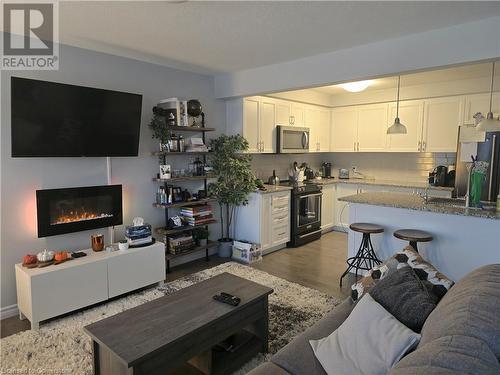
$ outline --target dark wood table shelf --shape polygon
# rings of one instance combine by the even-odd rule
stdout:
[[[268,352],[268,296],[274,291],[270,288],[228,273],[224,273],[168,295],[154,300],[84,327],[84,331],[92,338],[94,374],[119,375],[131,374],[166,375],[177,373],[181,367],[188,363],[208,375],[227,375],[240,367],[259,352]],[[238,337],[243,331],[251,337],[233,352],[222,352],[217,344],[231,337]],[[212,296],[221,292],[225,292],[238,296],[242,302],[236,307],[214,301]]]
[[[200,127],[180,126],[166,126],[167,129],[174,132],[177,131],[197,132],[208,132],[217,130],[215,128],[207,127]]]
[[[166,260],[170,260],[188,254],[216,247],[220,243],[217,241],[207,241],[207,245],[203,246],[197,246],[189,250],[176,254],[172,254],[168,253],[165,255],[166,259]]]
[[[184,151],[186,152],[176,152],[160,151],[150,152],[151,157],[152,156],[168,156],[187,155],[208,155],[213,153],[212,151],[192,152]]]
[[[216,177],[215,175],[211,174],[206,174],[208,175],[200,176],[189,176],[173,177],[169,179],[162,179],[157,177],[153,177],[151,181],[162,182],[182,181],[201,180],[212,179]]]
[[[206,198],[194,201],[180,202],[164,205],[163,204],[153,203],[153,207],[167,209],[172,208],[176,208],[194,206],[216,201],[216,199],[214,198]]]
[[[192,226],[190,226],[186,225],[181,227],[170,229],[162,227],[163,228],[155,228],[155,233],[159,234],[157,235],[167,236],[183,232],[188,231],[201,227],[212,224],[218,222],[216,221],[218,220],[214,219],[198,225]]]

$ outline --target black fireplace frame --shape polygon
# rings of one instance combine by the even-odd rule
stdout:
[[[99,186],[78,187],[72,188],[46,189],[36,191],[37,211],[38,238],[82,231],[118,225],[123,224],[122,185],[101,185]],[[112,198],[113,216],[91,220],[80,221],[53,225],[50,224],[50,204],[51,200],[62,197],[73,198],[82,198],[97,195],[107,195],[111,195]]]

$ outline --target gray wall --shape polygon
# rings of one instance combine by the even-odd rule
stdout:
[[[151,206],[157,186],[150,178],[157,173],[158,163],[155,157],[147,156],[148,152],[157,148],[157,142],[152,140],[147,125],[151,115],[151,109],[160,99],[174,96],[188,98],[197,98],[202,102],[207,120],[207,126],[215,127],[219,130],[209,135],[213,136],[225,131],[225,111],[223,102],[215,99],[212,77],[195,74],[101,53],[67,46],[60,46],[60,71],[1,71],[1,304],[2,308],[15,304],[16,298],[14,264],[20,262],[24,254],[37,252],[46,249],[81,249],[90,247],[89,239],[91,231],[37,239],[35,193],[36,189],[86,186],[106,183],[106,158],[11,158],[10,91],[10,75],[138,93],[143,94],[143,111],[139,157],[125,158],[112,158],[112,183],[123,184],[124,223],[130,223],[134,216],[142,216],[154,226],[164,225],[164,212]],[[123,227],[115,229],[118,239],[123,232]],[[218,226],[214,226],[212,237],[217,237]],[[171,164],[175,166],[176,161],[172,159]],[[101,230],[107,236],[107,230]]]

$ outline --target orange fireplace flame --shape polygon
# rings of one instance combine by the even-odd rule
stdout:
[[[91,212],[87,211],[84,207],[79,210],[72,210],[66,213],[64,211],[59,214],[59,216],[52,220],[51,225],[65,224],[68,223],[83,221],[101,219],[113,217],[113,214]]]

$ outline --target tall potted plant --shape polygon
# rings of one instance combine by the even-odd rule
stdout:
[[[221,237],[219,240],[219,256],[228,258],[231,254],[232,241],[231,232],[236,207],[248,204],[248,194],[256,189],[255,178],[251,169],[251,156],[244,153],[248,148],[248,143],[246,139],[240,135],[229,136],[225,135],[221,135],[220,137],[210,140],[210,144],[213,151],[211,162],[215,175],[217,176],[216,181],[209,185],[209,193],[216,198],[219,204],[221,217]]]

